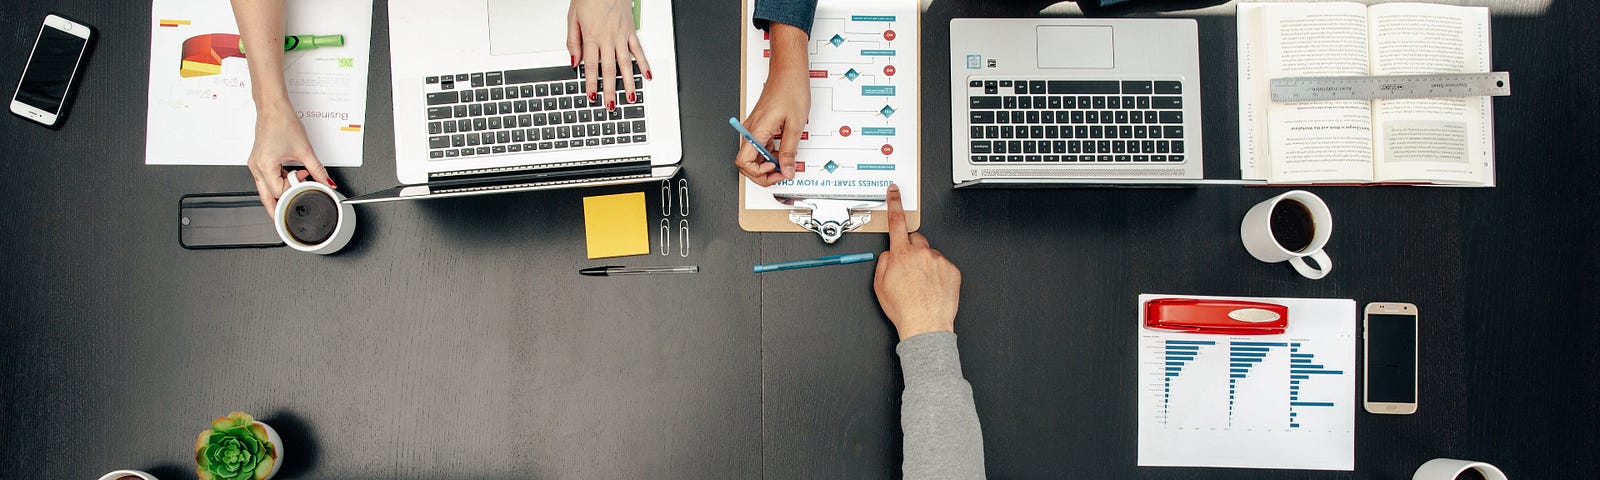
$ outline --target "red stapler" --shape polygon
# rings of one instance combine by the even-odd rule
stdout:
[[[1146,302],[1144,327],[1152,329],[1192,333],[1234,335],[1267,335],[1284,333],[1288,319],[1287,306],[1267,303],[1231,300],[1173,298],[1160,298]]]

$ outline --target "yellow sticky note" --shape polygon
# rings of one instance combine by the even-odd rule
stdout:
[[[591,259],[648,254],[649,250],[648,224],[644,192],[587,197],[583,198],[587,249],[587,257]]]

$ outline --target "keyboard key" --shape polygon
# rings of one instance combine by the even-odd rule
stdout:
[[[545,97],[550,95],[550,90],[548,85],[544,84],[540,84],[534,86],[536,96],[541,97]]]
[[[1127,111],[1119,111],[1121,110],[1115,112],[1115,123],[1120,124],[1125,124],[1129,123],[1129,116]]]
[[[1120,155],[1114,155],[1114,161],[1119,162],[1132,162],[1132,156],[1127,154],[1122,154]]]
[[[632,129],[633,133],[638,134],[646,132],[646,125],[644,121],[640,120],[635,120],[637,121],[632,122]]]
[[[1092,99],[1092,108],[1097,109],[1103,109],[1107,108],[1107,100],[1105,96],[1093,96]]]
[[[1168,155],[1168,161],[1173,162],[1181,162],[1185,159],[1183,155]]]
[[[1121,84],[1122,93],[1133,94],[1152,94],[1152,83],[1149,81],[1122,81]]]
[[[581,96],[573,98],[573,107],[581,109],[589,107],[589,102],[587,98],[588,97]]]
[[[969,88],[981,88],[982,86],[982,81],[980,80],[970,80],[969,83]]]
[[[1121,97],[1113,96],[1107,98],[1106,107],[1104,108],[1116,109],[1121,108]]]
[[[1040,123],[1041,117],[1040,112],[1036,111],[1027,111],[1026,114],[1026,119],[1027,123],[1031,124],[1035,124]]]
[[[429,135],[436,135],[442,133],[443,128],[442,126],[442,122],[435,121],[428,124]]]
[[[600,128],[599,124],[590,124],[585,127],[588,136],[595,137],[600,135]]]
[[[484,87],[485,86],[483,73],[470,73],[471,86],[474,88]]]
[[[1046,81],[1038,80],[1028,81],[1029,89],[1029,93],[1036,94],[1042,94],[1046,93],[1047,87]]]
[[[495,71],[497,72],[488,72],[485,76],[485,84],[488,86],[497,86],[502,85],[502,72]]]
[[[1008,109],[1014,109],[1018,108],[1017,97],[1011,96],[1003,97],[1003,108]]]
[[[1013,90],[1014,93],[1020,95],[1025,95],[1029,93],[1026,81],[1016,81]]]
[[[1150,97],[1137,97],[1137,103],[1136,108],[1141,109],[1151,109]]]
[[[456,133],[456,122],[448,120],[443,122],[442,123],[442,133]]]
[[[491,147],[487,146],[481,146],[476,149],[476,153],[479,155],[486,155],[491,153]]]
[[[1184,153],[1184,142],[1180,140],[1176,141],[1171,141],[1171,147],[1170,149],[1171,153],[1179,154]]]
[[[1033,109],[1042,109],[1046,108],[1046,96],[1033,96],[1031,104]]]
[[[631,136],[634,143],[644,143],[647,139],[645,135],[636,135]]]
[[[973,98],[966,99],[966,107],[973,110],[986,109],[998,109],[1000,106],[1000,98],[997,96],[973,96]]]
[[[456,92],[439,92],[435,93],[429,93],[426,97],[426,103],[430,106],[443,105],[456,103],[458,101],[459,97]]]
[[[497,154],[503,154],[507,152],[507,147],[504,145],[497,145],[492,148],[492,153]]]
[[[1151,155],[1150,157],[1152,162],[1166,162],[1168,159],[1166,155]]]
[[[1010,80],[1003,80],[999,81],[999,87],[1004,88],[1011,88],[1012,86],[1012,81]]]
[[[435,84],[439,82],[439,77],[435,76],[427,76],[425,79],[425,83],[428,84]]]
[[[1068,141],[1068,153],[1076,154],[1082,152],[1082,141],[1075,140],[1071,141]]]
[[[971,155],[971,163],[983,163],[988,161],[988,155]]]
[[[443,106],[439,107],[432,107],[427,109],[427,115],[429,120],[439,120],[451,118],[452,114],[452,108],[447,106]]]
[[[567,111],[561,112],[562,123],[566,124],[570,124],[577,123],[577,111]]]
[[[1044,138],[1044,126],[1035,125],[1028,128],[1030,138]]]
[[[475,101],[480,102],[485,102],[490,100],[488,89],[477,89],[473,91],[475,97]]]
[[[1102,154],[1095,157],[1097,162],[1111,162],[1114,156],[1110,155]]]
[[[509,131],[502,130],[495,132],[495,143],[500,144],[508,143],[512,141],[512,139]]]
[[[998,138],[999,133],[999,127],[995,126],[984,126],[985,134],[985,138]]]
[[[1155,94],[1182,94],[1182,84],[1178,81],[1155,81],[1153,90]]]
[[[1040,155],[1025,155],[1025,162],[1042,162],[1042,156]]]
[[[1151,153],[1155,153],[1155,149],[1154,145],[1155,141],[1151,140],[1144,140],[1139,142],[1140,146],[1139,152],[1148,154]]]
[[[984,138],[983,135],[983,130],[984,130],[982,126],[971,126],[969,138],[978,139]]]
[[[1164,138],[1175,139],[1183,138],[1183,126],[1166,126],[1162,128]]]
[[[1052,163],[1060,161],[1060,155],[1044,155],[1043,158],[1045,163]]]
[[[1089,130],[1087,126],[1078,125],[1080,126],[1074,126],[1073,135],[1076,138],[1088,138],[1089,134]]]
[[[1028,109],[1032,108],[1032,104],[1031,97],[1025,96],[1017,97],[1017,104],[1016,108],[1021,109]]]
[[[1182,97],[1174,96],[1158,96],[1151,98],[1151,108],[1160,109],[1182,109]]]
[[[1085,117],[1086,117],[1085,122],[1091,124],[1100,123],[1100,119],[1099,112],[1095,111],[1087,111]],[[1076,115],[1074,118],[1076,119]]]
[[[526,98],[530,98],[536,96],[536,91],[534,85],[521,85],[519,88],[520,97]]]
[[[1138,124],[1140,123],[1144,123],[1143,111],[1135,111],[1129,112],[1130,118],[1130,123]]]
[[[624,117],[631,119],[644,117],[644,107],[639,106],[624,107]]]
[[[1046,110],[1041,113],[1041,123],[1050,124],[1056,123],[1055,118],[1055,112]]]
[[[1133,155],[1133,162],[1148,162],[1150,159],[1150,155]]]
[[[976,154],[986,154],[991,153],[990,142],[984,141],[971,142],[970,152]]]
[[[489,129],[498,129],[502,128],[502,121],[500,117],[496,116],[497,117],[489,117],[487,121],[487,125]]]
[[[521,143],[527,141],[526,132],[525,130],[519,128],[511,131],[510,136],[510,142]]]
[[[515,113],[524,113],[528,111],[528,102],[525,100],[519,100],[513,103]]]
[[[995,122],[994,116],[994,112],[982,111],[977,111],[973,112],[970,112],[969,118],[969,122],[973,124],[989,124]]]
[[[1129,96],[1122,97],[1121,108],[1126,109],[1131,109],[1135,108],[1135,97]]]
[[[527,128],[533,126],[532,115],[527,114],[517,115],[517,126],[520,128]]]
[[[497,104],[492,102],[483,104],[483,108],[482,110],[484,115],[498,115],[499,109]]]
[[[1049,125],[1044,128],[1045,138],[1050,138],[1052,139],[1061,137],[1060,132],[1062,128],[1055,125]]]
[[[1182,111],[1159,111],[1159,123],[1167,124],[1170,123],[1183,123]]]
[[[442,90],[455,90],[455,82],[448,80],[444,80],[440,84]]]
[[[1133,134],[1133,130],[1132,126],[1123,125],[1118,127],[1119,137],[1125,139],[1132,138]]]
[[[1015,137],[1015,131],[1013,126],[1006,125],[1008,126],[1000,126],[1000,134],[999,138],[1008,139]]]
[[[451,144],[450,138],[447,136],[440,135],[429,137],[429,148],[435,149],[448,148]]]
[[[1156,153],[1163,153],[1161,154],[1169,153],[1169,141],[1156,141]]]
[[[998,93],[997,82],[992,80],[984,82],[984,93],[987,95],[993,95]]]
[[[607,136],[600,139],[602,145],[612,145],[616,143],[616,137]]]
[[[1161,134],[1162,132],[1160,127],[1152,126],[1148,129],[1149,138],[1156,139],[1161,138]]]
[[[1118,82],[1114,81],[1047,81],[1047,89],[1049,94],[1115,94],[1120,93]]]
[[[601,134],[607,136],[612,136],[617,134],[617,123],[606,123],[602,125]]]
[[[512,144],[506,146],[508,152],[512,153],[516,153],[521,152],[523,147],[522,144]]]

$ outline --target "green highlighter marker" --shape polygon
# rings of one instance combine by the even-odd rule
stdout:
[[[314,49],[320,47],[335,47],[344,45],[344,36],[341,34],[337,35],[290,35],[284,37],[284,51],[300,51]],[[241,38],[239,48],[242,53],[245,49],[243,39]]]

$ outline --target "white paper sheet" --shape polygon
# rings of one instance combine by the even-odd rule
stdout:
[[[217,0],[155,0],[153,4],[147,126],[146,163],[153,165],[245,165],[254,140],[255,113],[247,62],[242,56],[233,56],[225,42],[219,42],[219,72],[181,74],[185,40],[205,34],[238,34],[230,2]],[[319,161],[328,166],[360,166],[362,162],[372,7],[372,0],[288,0],[286,35],[344,35],[344,45],[284,53],[284,72],[289,94]]]
[[[1356,307],[1354,300],[1228,297],[1145,294],[1139,296],[1138,466],[1185,466],[1335,470],[1354,470]],[[1228,299],[1274,303],[1288,307],[1289,324],[1283,335],[1241,336],[1174,333],[1143,329],[1143,305],[1150,299],[1171,297]]]
[[[915,1],[853,2],[842,0],[820,0],[817,7],[808,50],[812,69],[809,121],[798,152],[796,177],[764,189],[747,179],[744,204],[747,209],[788,210],[792,208],[772,200],[775,193],[883,196],[889,183],[900,185],[905,207],[913,211],[919,203],[918,163],[920,158],[919,121],[919,4]],[[768,39],[745,18],[745,115],[757,103],[768,75]],[[746,12],[754,12],[753,0],[746,0]]]

